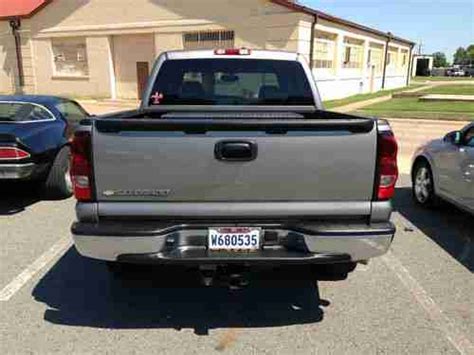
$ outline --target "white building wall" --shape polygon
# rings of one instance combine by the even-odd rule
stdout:
[[[327,33],[337,35],[336,43],[335,64],[334,68],[329,69],[313,68],[313,75],[317,83],[321,96],[323,100],[329,100],[338,99],[354,95],[374,92],[382,90],[383,75],[383,71],[374,75],[372,87],[371,85],[371,68],[367,63],[370,44],[374,44],[383,46],[383,53],[385,53],[386,39],[382,37],[378,37],[352,29],[327,22],[316,24],[315,29]],[[402,50],[410,51],[410,47],[406,44],[399,43],[391,41],[388,46],[398,49],[397,64],[392,67],[387,67],[384,89],[391,89],[403,87],[407,85],[408,68],[409,57],[404,67],[400,67],[398,62],[400,58]],[[344,56],[344,37],[348,37],[363,41],[363,53],[362,68],[355,69],[343,68],[342,64]]]

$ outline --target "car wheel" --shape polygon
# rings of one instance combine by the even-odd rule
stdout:
[[[63,199],[71,197],[73,192],[72,182],[70,176],[70,147],[63,147],[57,155],[53,163],[46,179],[43,184],[43,190],[44,194],[47,198],[58,199]]]
[[[418,204],[423,206],[430,207],[434,206],[436,201],[436,197],[434,187],[434,183],[432,171],[430,165],[425,161],[420,161],[415,167],[413,174],[413,186],[412,190],[414,199]]]

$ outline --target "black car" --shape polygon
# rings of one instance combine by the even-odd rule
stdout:
[[[60,97],[24,95],[18,96],[0,96],[0,181],[12,180],[31,181],[39,183],[44,194],[51,198],[65,198],[72,195],[72,186],[69,174],[69,160],[70,154],[69,141],[76,127],[82,119],[90,116],[77,102]]]

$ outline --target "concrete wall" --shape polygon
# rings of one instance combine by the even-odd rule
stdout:
[[[15,48],[12,34],[9,26],[6,21],[0,21],[0,93],[10,93],[14,91],[15,83],[14,81],[17,76],[17,71],[15,53]]]
[[[7,21],[0,21],[0,93],[18,93],[22,92],[18,80],[18,69],[15,43],[10,26]],[[21,49],[23,61],[24,85],[23,92],[35,92],[36,88],[35,71],[33,56],[34,56],[31,38],[28,31],[22,31],[20,32],[21,38]]]
[[[113,37],[113,47],[116,84],[116,88],[117,96],[121,98],[126,98],[137,99],[137,79],[136,62],[147,62],[150,71],[153,65],[155,56],[155,38],[153,34],[134,34],[132,35],[119,35]]]

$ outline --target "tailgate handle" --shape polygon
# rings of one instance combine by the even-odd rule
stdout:
[[[247,141],[221,141],[216,144],[215,149],[215,155],[216,159],[226,161],[251,161],[257,158],[257,144],[253,142]]]

